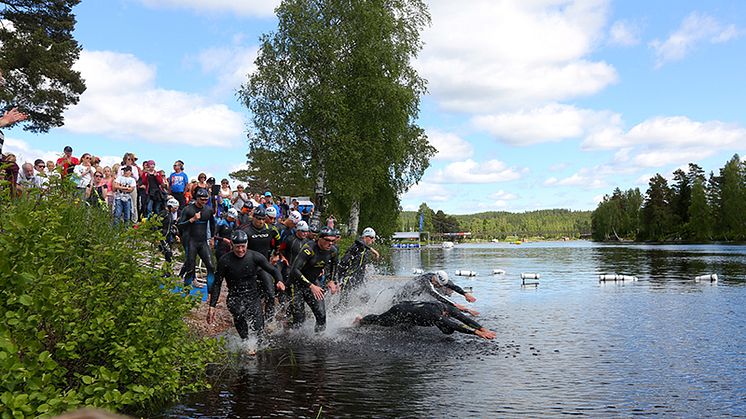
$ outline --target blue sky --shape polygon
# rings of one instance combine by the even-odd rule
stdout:
[[[720,168],[734,153],[746,154],[746,1],[731,1],[477,0],[463,1],[429,1],[433,25],[422,34],[426,45],[414,65],[429,82],[427,95],[423,97],[419,122],[438,151],[421,182],[402,197],[403,209],[416,209],[421,202],[454,215],[492,210],[519,211],[549,208],[591,209],[615,187],[647,189],[647,180],[657,172],[669,178],[674,170],[695,161],[708,171]],[[157,162],[159,168],[169,169],[175,159],[184,160],[190,177],[202,171],[219,178],[245,165],[248,112],[236,100],[235,91],[252,70],[260,35],[276,28],[273,0],[84,0],[75,10],[78,19],[75,36],[84,48],[77,66],[89,85],[78,105],[67,110],[65,126],[40,136],[15,129],[6,131],[6,149],[27,159],[56,157],[65,145],[72,145],[76,156],[88,151],[113,164],[127,151]]]

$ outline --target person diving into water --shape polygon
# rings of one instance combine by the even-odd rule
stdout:
[[[387,327],[391,327],[399,325],[428,327],[435,326],[445,334],[456,332],[475,335],[488,340],[495,339],[496,333],[485,328],[471,318],[456,310],[449,310],[448,305],[437,301],[403,301],[394,305],[387,311],[379,315],[372,314],[356,318],[352,325],[359,326],[377,325]]]

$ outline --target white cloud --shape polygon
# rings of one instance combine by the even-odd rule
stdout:
[[[155,8],[163,8],[186,9],[198,12],[219,13],[227,13],[236,14],[244,16],[253,16],[266,17],[273,16],[274,10],[279,4],[281,0],[211,0],[207,1],[203,0],[140,0],[143,5]]]
[[[455,134],[449,132],[445,132],[437,129],[426,129],[429,143],[438,150],[437,154],[433,157],[433,160],[461,160],[472,156],[473,152],[473,148],[470,143]]]
[[[420,181],[419,183],[414,185],[402,196],[402,200],[417,200],[431,202],[442,202],[450,200],[453,196],[443,185],[430,183],[425,181]]]
[[[156,68],[138,60],[134,55],[105,51],[84,51],[74,67],[82,73],[88,87],[77,106],[72,107],[65,113],[66,123],[63,128],[74,133],[101,134],[117,138],[142,138],[154,142],[188,144],[192,146],[212,146],[227,147],[239,145],[244,139],[244,119],[242,115],[229,109],[225,104],[211,103],[200,95],[159,88],[155,85]]]
[[[624,20],[614,22],[610,29],[609,36],[610,37],[609,42],[614,45],[627,46],[633,46],[639,44],[641,40],[640,37],[640,29],[638,25]]]
[[[714,18],[705,14],[693,12],[684,19],[679,28],[668,37],[665,41],[655,40],[650,43],[656,54],[656,69],[668,62],[681,60],[693,50],[702,42],[719,43],[726,42],[739,36],[739,30],[733,25],[723,25]]]
[[[605,62],[593,61],[588,58],[594,46],[603,36],[602,31],[608,11],[608,1],[542,0],[527,2],[487,0],[472,0],[467,4],[446,0],[434,0],[430,4],[433,25],[422,34],[425,45],[416,64],[425,78],[429,80],[429,89],[435,99],[446,109],[470,112],[480,112],[510,109],[594,94],[617,80],[617,74],[613,67]]]
[[[472,122],[476,127],[487,131],[503,142],[516,145],[526,145],[575,138],[580,138],[591,133],[621,124],[621,116],[605,111],[594,111],[586,109],[580,109],[570,105],[558,104],[549,104],[542,107],[507,113],[488,115],[480,115],[472,118]]]
[[[594,189],[603,188],[607,186],[606,182],[600,178],[598,173],[594,173],[594,171],[586,169],[581,169],[580,171],[568,177],[562,179],[558,179],[555,177],[548,178],[544,183],[545,186],[574,186],[581,187],[584,189]]]
[[[212,73],[217,75],[218,84],[215,90],[219,93],[234,92],[244,83],[248,80],[248,75],[257,69],[254,63],[258,52],[258,47],[255,46],[247,48],[238,46],[207,49],[199,53],[197,59],[205,73]]]
[[[468,160],[449,164],[442,170],[437,171],[433,178],[433,182],[454,184],[461,183],[489,183],[509,181],[520,178],[519,172],[512,168],[508,168],[503,162],[496,160],[490,160],[482,163],[478,163],[471,159]]]
[[[505,190],[500,190],[496,192],[489,195],[490,199],[503,200],[514,200],[518,198],[516,194],[504,191]]]
[[[697,122],[683,116],[673,116],[669,117],[654,117],[635,126],[625,133],[620,127],[610,127],[602,131],[603,135],[593,134],[584,141],[583,146],[590,149],[605,148],[620,148],[643,145],[660,148],[669,147],[698,147],[705,145],[710,148],[727,148],[746,142],[746,129],[734,124],[728,124],[718,121]]]

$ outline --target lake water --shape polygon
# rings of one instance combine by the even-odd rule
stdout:
[[[396,281],[374,281],[367,290],[372,297],[366,304],[330,317],[328,331],[321,336],[312,334],[312,319],[303,330],[276,336],[270,347],[253,356],[235,355],[232,362],[219,371],[212,390],[188,396],[159,415],[163,417],[556,417],[571,415],[602,417],[656,416],[665,417],[746,417],[746,246],[737,245],[604,245],[582,242],[462,245],[449,249],[396,250],[383,270],[399,275],[412,275],[413,269],[446,270],[458,285],[473,287],[477,302],[469,306],[481,312],[477,320],[498,334],[493,342],[466,335],[443,335],[435,328],[350,328],[350,321],[357,315],[384,311]],[[621,273],[638,276],[638,281],[599,283],[600,273]],[[521,287],[521,272],[540,273],[539,286]],[[719,282],[694,282],[694,276],[717,273]],[[453,277],[457,269],[475,270],[479,275],[473,278]],[[505,269],[506,275],[492,275],[493,269]]]

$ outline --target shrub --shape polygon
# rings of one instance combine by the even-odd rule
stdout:
[[[87,207],[68,185],[54,185],[47,193],[36,193],[11,201],[5,196],[0,202],[0,414],[3,418],[55,414],[82,405],[132,411],[175,399],[181,394],[206,387],[205,366],[219,357],[221,344],[213,339],[201,339],[191,333],[182,319],[197,302],[172,291],[175,283],[147,261],[155,250],[158,232],[146,224],[138,228],[113,226],[107,210]]]

